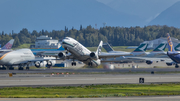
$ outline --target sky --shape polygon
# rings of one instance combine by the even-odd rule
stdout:
[[[19,32],[22,28],[26,28],[32,32],[34,30],[41,31],[42,29],[50,31],[55,30],[63,30],[66,25],[70,30],[73,26],[75,29],[79,29],[81,23],[85,29],[89,25],[95,26],[96,23],[98,28],[103,26],[103,23],[107,21],[107,26],[115,26],[119,25],[120,26],[124,25],[126,28],[126,24],[133,25],[133,22],[128,23],[122,20],[133,19],[130,17],[137,18],[135,23],[134,21],[134,26],[138,22],[137,26],[143,26],[148,24],[152,20],[158,16],[161,12],[165,10],[176,2],[180,0],[51,0],[0,0],[0,15],[1,13],[0,22],[0,32],[4,31],[6,33],[11,33],[13,29],[15,33]],[[108,19],[115,19],[111,20]]]

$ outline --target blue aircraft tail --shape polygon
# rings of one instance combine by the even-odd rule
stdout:
[[[62,46],[61,44],[61,47],[56,50],[64,51],[65,50]]]
[[[168,51],[175,52],[175,50],[171,39],[169,33],[167,33],[167,39],[168,47]]]

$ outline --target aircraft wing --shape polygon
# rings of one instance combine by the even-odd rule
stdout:
[[[114,58],[122,56],[129,56],[133,54],[129,53],[105,53],[101,52],[103,53],[99,54],[99,58]]]
[[[11,64],[15,65],[24,64],[28,64],[32,62],[41,61],[47,61],[52,60],[56,60],[56,58],[54,57],[49,57],[45,58],[41,57],[37,57],[37,58],[29,60],[22,60],[22,59],[14,61],[15,62],[11,61],[14,62]]]
[[[148,61],[146,60],[153,61],[159,61],[170,62],[174,62],[169,58],[161,58],[155,57],[157,58],[153,57],[154,58],[148,57],[127,57],[127,59],[132,59],[136,60],[137,58],[137,60],[142,59],[140,60],[144,60]]]

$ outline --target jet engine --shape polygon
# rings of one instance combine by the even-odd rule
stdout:
[[[54,66],[55,65],[55,61],[50,60],[48,61],[47,62],[47,66]]]
[[[38,68],[43,67],[43,65],[40,61],[36,61],[35,64],[36,67]]]
[[[99,59],[98,58],[98,56],[93,52],[91,52],[90,55],[91,58],[95,60]]]
[[[154,62],[150,60],[147,60],[146,63],[148,64],[152,64]]]
[[[65,60],[66,58],[66,54],[62,52],[61,51],[58,55],[60,59]]]

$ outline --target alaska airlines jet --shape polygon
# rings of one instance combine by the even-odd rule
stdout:
[[[168,47],[167,56],[168,54],[169,58],[171,58],[176,65],[175,64],[175,68],[178,68],[179,67],[178,63],[180,63],[180,53],[179,53],[176,51],[175,50],[172,42],[170,37],[169,33],[167,33],[167,37]]]
[[[54,65],[54,61],[53,63],[50,59],[36,58],[35,57],[31,50],[29,49],[17,49],[19,50],[8,51],[4,51],[0,53],[0,65],[4,66],[2,67],[4,68],[0,68],[4,70],[6,69],[5,66],[11,70],[15,69],[14,68],[13,66],[18,66],[19,68],[19,70],[23,70],[23,67],[26,65],[27,66],[26,69],[29,69],[29,64],[32,62],[34,62],[36,67],[39,68],[41,66],[41,62],[43,61],[47,61],[47,66],[49,66],[49,67],[53,65]]]
[[[72,66],[75,65],[76,65],[75,59],[81,61],[86,64],[90,66],[97,66],[101,64],[101,60],[99,59],[104,58],[109,58],[123,56],[130,55],[132,54],[126,53],[101,53],[101,50],[103,42],[101,41],[98,47],[96,52],[92,52],[85,47],[77,41],[74,39],[69,37],[65,37],[62,41],[62,45],[67,52],[61,52],[58,54],[59,58],[64,60],[67,59],[73,59]],[[69,52],[72,54],[67,54],[65,53]]]
[[[1,48],[1,50],[10,50],[12,48],[14,41],[14,39],[11,39],[10,41]]]

